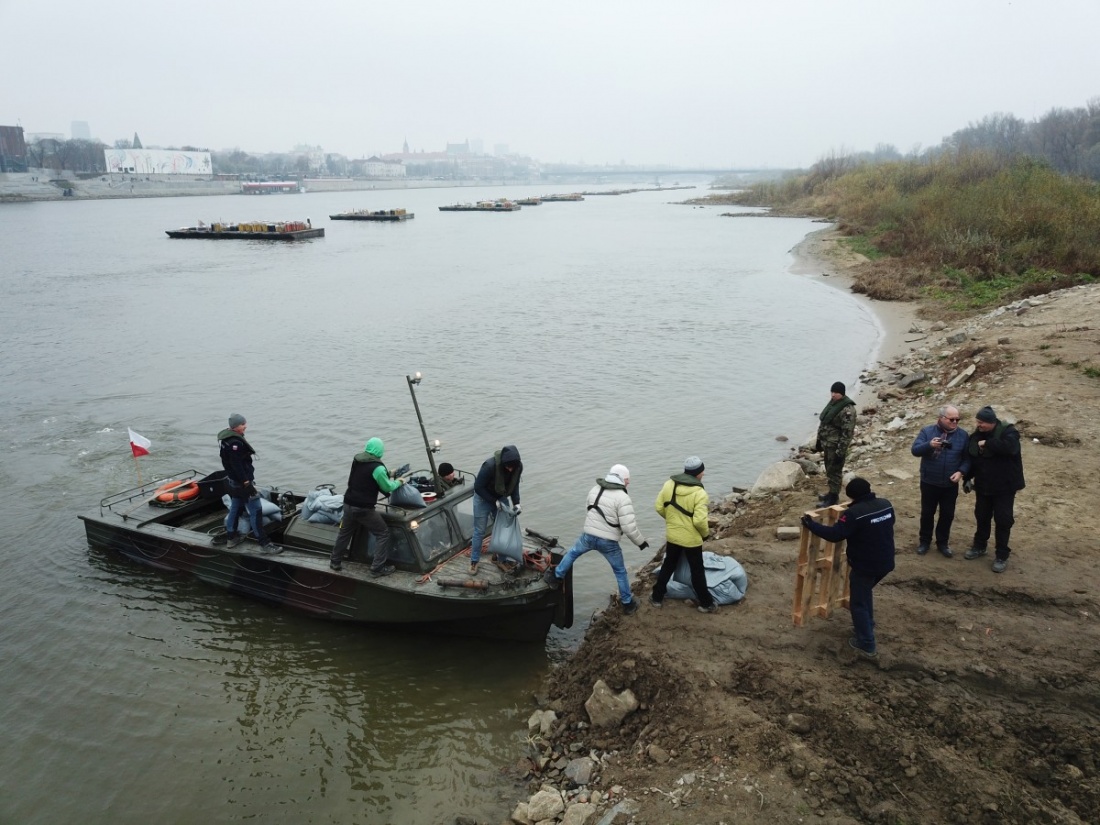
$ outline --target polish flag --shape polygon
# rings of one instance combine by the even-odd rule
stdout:
[[[130,444],[134,457],[148,455],[151,444],[149,440],[132,430],[128,428]]]

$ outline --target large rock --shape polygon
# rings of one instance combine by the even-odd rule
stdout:
[[[597,728],[610,727],[617,727],[627,715],[638,709],[639,703],[633,693],[628,689],[618,694],[613,693],[603,680],[598,680],[595,684],[591,695],[585,703],[585,707],[592,725]]]
[[[795,461],[782,461],[767,467],[760,475],[754,484],[752,490],[752,494],[756,495],[791,489],[805,476],[802,467]]]
[[[549,735],[554,723],[557,721],[557,717],[553,710],[538,710],[533,713],[528,721],[528,727],[529,733],[533,733],[537,730],[541,736],[545,737]]]
[[[549,819],[554,819],[565,810],[565,804],[559,791],[546,789],[538,792],[530,798],[527,804],[527,817],[532,822],[538,822]]]
[[[595,770],[596,764],[592,758],[588,757],[579,757],[571,760],[566,767],[564,772],[566,777],[577,785],[587,786],[591,781]]]
[[[597,813],[597,809],[596,805],[589,803],[576,803],[568,807],[562,820],[562,825],[590,825],[595,819]]]

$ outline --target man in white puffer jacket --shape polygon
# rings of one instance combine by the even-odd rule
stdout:
[[[556,589],[579,557],[592,550],[600,552],[611,566],[616,578],[623,612],[628,616],[637,612],[638,606],[632,595],[628,576],[619,542],[624,534],[642,550],[648,549],[648,544],[639,531],[632,502],[627,492],[630,478],[628,469],[623,464],[614,464],[604,479],[599,479],[587,497],[587,513],[583,533],[557,566],[546,571],[544,578],[548,585]]]

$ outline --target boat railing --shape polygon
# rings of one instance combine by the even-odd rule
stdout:
[[[158,489],[165,484],[174,481],[184,481],[199,480],[205,475],[195,469],[191,469],[167,475],[122,492],[103,498],[100,503],[101,512],[105,510],[114,512],[116,508],[120,508],[137,503],[143,503],[156,497]]]

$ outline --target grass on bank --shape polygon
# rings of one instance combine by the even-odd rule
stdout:
[[[805,174],[783,180],[758,183],[738,195],[738,202],[831,219],[849,238],[849,245],[872,262],[856,275],[855,290],[883,300],[930,298],[955,311],[972,310],[1095,280],[1100,276],[1100,186],[1088,180],[1066,177],[1033,158],[1006,159],[981,152],[856,166],[834,157],[820,163]]]

